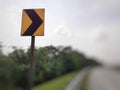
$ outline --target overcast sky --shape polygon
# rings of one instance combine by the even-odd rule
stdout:
[[[108,64],[112,64],[115,63],[120,64],[120,0],[0,0],[0,9],[1,7],[0,14],[0,42],[2,42],[5,47],[3,49],[5,53],[10,52],[10,46],[14,46],[26,48],[31,45],[30,44],[30,37],[21,37],[20,35],[21,29],[22,9],[43,8],[45,8],[45,36],[41,37],[36,37],[36,46],[40,47],[41,46],[53,45],[58,46],[58,45],[71,46],[75,49],[79,50],[79,51],[84,53],[89,56],[97,57],[98,58],[103,62]]]

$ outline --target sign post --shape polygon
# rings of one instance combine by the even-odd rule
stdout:
[[[22,15],[22,23],[21,36],[31,36],[31,43],[30,56],[29,67],[28,82],[28,90],[32,90],[32,87],[34,83],[33,80],[35,67],[34,62],[34,52],[35,40],[35,36],[44,36],[44,13],[45,9],[24,9]]]
[[[34,52],[35,40],[35,36],[31,36],[31,44],[30,57],[29,67],[28,80],[28,90],[32,90],[31,89],[33,85],[33,81],[34,71],[35,70],[34,67]]]

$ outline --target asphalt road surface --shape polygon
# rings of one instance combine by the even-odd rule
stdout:
[[[120,90],[120,71],[114,70],[115,69],[105,68],[93,68],[95,69],[91,70],[89,77],[88,88],[88,90]]]

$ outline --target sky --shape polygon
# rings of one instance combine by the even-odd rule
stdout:
[[[24,9],[45,8],[45,36],[41,36],[37,37],[35,43],[36,47],[41,47],[49,45],[59,46],[60,45],[66,46],[70,46],[79,51],[83,53],[87,56],[98,58],[99,61],[104,63],[107,64],[120,64],[120,33],[120,0],[23,0],[25,1],[17,0],[0,0],[0,9],[1,7],[0,14],[0,42],[4,45],[3,49],[4,53],[9,53],[11,50],[11,46],[14,46],[23,48],[27,48],[30,46],[31,38],[32,37],[22,37],[20,36],[21,30],[22,14],[22,10]]]

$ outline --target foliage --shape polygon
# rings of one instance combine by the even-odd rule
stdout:
[[[47,47],[43,47],[37,48],[35,50],[35,68],[34,79],[34,83],[35,85],[47,81],[65,74],[72,71],[84,68],[84,67],[92,65],[93,66],[98,64],[95,60],[88,58],[87,58],[81,53],[75,50],[74,50],[70,47],[63,47],[45,46]],[[15,87],[24,89],[25,90],[27,87],[28,76],[29,64],[29,56],[30,50],[29,48],[26,52],[24,49],[19,49],[15,47],[14,48],[13,52],[9,53],[10,54],[6,56],[1,53],[0,58],[0,85],[4,85],[8,86],[10,85]]]

